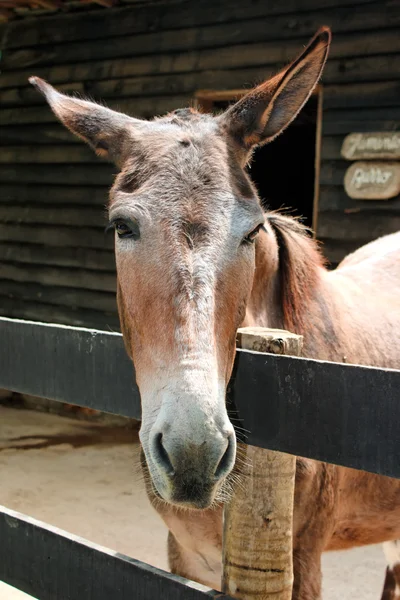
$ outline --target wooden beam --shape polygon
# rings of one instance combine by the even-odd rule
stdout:
[[[400,478],[399,441],[400,404],[398,400],[400,385],[400,370],[382,369],[270,354],[266,355],[239,349],[229,393],[229,403],[235,406],[242,426],[248,431],[246,442],[253,445],[385,475]],[[140,419],[140,398],[138,389],[134,382],[133,366],[126,354],[121,335],[102,331],[0,318],[0,388],[7,389]]]
[[[80,600],[84,598],[94,598],[98,600],[133,600],[153,600],[157,599],[170,600],[223,600],[224,596],[207,587],[166,572],[135,559],[108,549],[4,507],[0,506],[0,580],[5,582],[41,600]]]
[[[116,5],[117,4],[117,0],[81,0],[81,3],[86,4],[95,3],[107,8],[110,8]]]
[[[178,35],[188,38],[188,28],[196,28],[195,41],[209,39],[214,46],[218,40],[223,44],[274,39],[282,41],[297,38],[300,45],[313,35],[322,22],[331,27],[337,37],[339,33],[375,30],[386,36],[387,29],[400,25],[400,12],[392,0],[353,2],[352,5],[363,4],[362,9],[349,11],[348,0],[325,0],[323,6],[315,0],[287,0],[283,3],[267,2],[257,2],[245,3],[241,0],[230,0],[228,15],[225,3],[207,2],[179,2],[179,20],[174,10],[166,10],[167,3],[142,2],[135,7],[125,5],[119,8],[113,19],[104,18],[104,11],[86,12],[72,12],[65,16],[59,14],[47,24],[44,36],[42,24],[35,21],[20,21],[9,31],[3,50],[69,42],[85,41],[118,36],[131,36],[135,38],[140,34],[147,33],[152,24],[157,23],[157,30],[164,32],[169,30],[186,29]],[[343,74],[343,61],[340,62],[341,78],[347,77],[350,81],[358,59],[351,54],[351,68]],[[287,25],[289,13],[298,13],[292,28]],[[395,63],[392,67],[395,79],[398,74]],[[268,52],[264,57],[264,65],[268,57]],[[374,74],[371,68],[367,74]],[[307,18],[301,17],[306,12]]]
[[[30,4],[33,5],[37,5],[44,8],[48,9],[52,9],[54,10],[63,6],[61,0],[30,0]]]
[[[15,13],[12,11],[8,10],[5,8],[1,8],[0,11],[0,21],[7,21],[14,17],[15,17]]]
[[[5,6],[7,8],[17,8],[21,6],[25,6],[30,7],[37,6],[49,9],[54,9],[61,8],[62,4],[61,0],[2,0],[2,6]]]
[[[241,474],[241,484],[237,485],[233,497],[225,506],[224,521],[223,565],[223,592],[244,600],[292,600],[293,572],[292,543],[293,511],[296,462],[295,456],[252,446],[243,446],[245,453],[245,466]],[[302,347],[303,337],[286,331],[251,327],[238,329],[237,346],[247,350],[300,356]]]

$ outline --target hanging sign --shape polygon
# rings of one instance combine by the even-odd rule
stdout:
[[[400,132],[377,132],[375,133],[351,133],[344,139],[341,150],[342,157],[348,160],[371,159],[400,159]]]
[[[344,182],[345,191],[352,199],[381,200],[390,199],[400,194],[400,162],[382,162],[370,161],[368,162],[355,162],[346,171]]]

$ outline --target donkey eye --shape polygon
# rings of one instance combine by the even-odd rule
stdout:
[[[139,239],[140,235],[139,228],[137,224],[133,222],[126,222],[120,219],[117,219],[112,222],[112,225],[115,229],[119,238],[128,238]]]
[[[253,244],[259,232],[263,225],[264,224],[259,224],[256,228],[251,231],[242,241],[243,244]]]

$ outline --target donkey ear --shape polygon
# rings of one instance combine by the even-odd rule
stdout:
[[[250,92],[225,112],[221,118],[227,125],[229,131],[246,150],[250,150],[252,146],[269,142],[286,128],[297,115],[311,94],[321,75],[328,54],[331,37],[331,33],[329,27],[322,27],[316,34],[300,56],[286,69]]]
[[[143,122],[95,103],[68,96],[59,92],[44,80],[37,77],[30,77],[29,81],[38,91],[44,95],[54,113],[67,128],[90,145],[99,156],[110,159],[118,165],[123,163],[129,147],[130,131],[133,125]]]

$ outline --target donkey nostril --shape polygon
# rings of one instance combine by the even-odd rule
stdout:
[[[154,443],[154,447],[157,454],[157,459],[159,463],[164,469],[168,475],[172,476],[174,473],[174,469],[171,462],[167,452],[164,447],[162,440],[163,435],[160,432],[155,438]]]
[[[231,468],[234,456],[235,448],[234,444],[232,442],[232,438],[230,435],[228,439],[228,444],[226,449],[218,465],[214,475],[216,479],[220,479],[224,476],[227,475]]]

